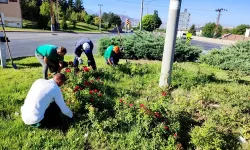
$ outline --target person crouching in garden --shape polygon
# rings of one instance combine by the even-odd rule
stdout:
[[[72,119],[73,115],[73,114],[64,101],[64,100],[60,87],[65,83],[66,79],[65,75],[60,73],[58,73],[53,76],[53,79],[48,80],[44,79],[39,79],[34,82],[31,87],[27,95],[23,105],[21,108],[21,115],[22,119],[25,124],[30,125],[34,127],[39,127],[41,126],[48,127],[48,125],[61,125],[60,116],[61,111],[62,113]]]
[[[61,46],[62,47],[58,47],[53,45],[46,44],[48,45],[44,45],[38,46],[36,50],[35,51],[35,55],[43,67],[43,71],[42,69],[44,79],[48,79],[48,69],[49,69],[51,73],[55,74],[56,73],[60,73],[61,69],[66,67],[69,65],[64,61],[64,57],[67,52],[66,48]]]
[[[88,66],[91,66],[93,70],[96,70],[96,65],[95,60],[93,55],[93,51],[94,45],[92,41],[88,39],[83,38],[79,40],[78,40],[76,44],[74,52],[75,56],[74,61],[74,66],[77,70],[79,64],[82,64],[83,62],[82,58],[81,57],[82,52],[84,52],[86,55],[88,59]]]
[[[106,62],[108,65],[112,65],[113,66],[118,65],[118,64],[120,57],[120,48],[118,46],[110,45],[106,50],[104,54],[104,59],[105,57]]]

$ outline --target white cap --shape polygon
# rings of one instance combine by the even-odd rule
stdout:
[[[89,50],[90,49],[90,45],[88,43],[84,43],[82,46],[83,50]]]

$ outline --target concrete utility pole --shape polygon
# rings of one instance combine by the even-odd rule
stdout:
[[[142,31],[142,24],[143,10],[143,4],[144,0],[141,0],[141,10],[140,23],[140,31]]]
[[[53,3],[54,5],[53,0],[50,0],[50,9],[51,23],[51,31],[53,35],[54,33],[53,34],[54,31],[54,16],[53,5]]]
[[[214,39],[217,33],[218,28],[220,20],[221,12],[224,11],[228,11],[228,10],[221,8],[219,9],[214,10],[217,12],[219,12],[217,18],[216,24],[216,28],[214,33],[214,37],[213,35]]]
[[[99,7],[100,5],[100,9],[99,22],[99,29],[101,32],[101,6],[102,8],[103,4],[98,4]]]
[[[168,14],[168,18],[166,32],[164,48],[162,63],[161,73],[160,78],[159,86],[162,87],[170,86],[171,80],[172,66],[173,64],[175,47],[177,30],[178,26],[180,11],[181,4],[181,0],[170,0],[169,10]]]

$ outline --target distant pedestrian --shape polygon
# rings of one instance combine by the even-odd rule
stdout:
[[[53,76],[53,79],[47,80],[43,79],[39,79],[34,82],[31,87],[27,95],[23,105],[21,108],[21,116],[24,123],[31,126],[38,127],[42,125],[46,126],[54,124],[60,122],[60,113],[62,113],[70,118],[74,117],[72,112],[67,106],[64,101],[63,96],[61,92],[60,87],[65,83],[66,79],[65,75],[60,73],[58,73]]]
[[[93,70],[96,70],[96,65],[95,60],[93,55],[93,51],[94,45],[92,41],[88,39],[84,38],[83,38],[79,40],[78,40],[75,46],[74,55],[75,53],[74,63],[74,67],[77,68],[78,68],[79,64],[82,64],[83,62],[82,58],[81,57],[82,52],[84,52],[86,55],[88,59],[88,66],[91,66]]]
[[[110,45],[106,50],[104,54],[104,58],[105,58],[107,64],[110,65],[115,66],[113,65],[118,65],[118,64],[120,57],[120,48],[118,46]]]
[[[66,48],[64,47],[59,47],[52,45],[46,44],[48,45],[44,45],[38,46],[36,50],[35,51],[35,55],[43,67],[42,73],[43,72],[44,79],[48,79],[48,69],[49,69],[51,73],[55,74],[60,72],[62,68],[66,67],[69,65],[65,62],[64,61],[64,57],[67,52]]]

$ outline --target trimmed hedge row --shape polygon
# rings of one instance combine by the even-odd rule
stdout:
[[[200,59],[201,62],[206,63],[210,65],[217,66],[222,69],[227,70],[235,70],[242,71],[248,74],[250,73],[250,41],[243,41],[245,42],[240,42],[236,43],[236,45],[225,47],[221,50],[222,49],[215,49],[211,51],[205,55],[202,55]]]
[[[157,36],[152,33],[146,32],[138,32],[131,35],[127,35],[122,37],[122,43],[125,49],[124,52],[123,58],[130,59],[140,59],[157,60],[161,60],[162,58],[164,47],[164,41],[165,43],[164,37],[160,36]],[[184,41],[178,39],[176,43],[175,50],[175,61],[194,61],[198,59],[200,54],[201,54],[202,50],[201,48],[196,46],[192,46]],[[112,44],[121,46],[119,36],[115,36],[113,37],[105,37],[99,40],[98,43],[98,51],[100,55],[103,55],[108,46]]]

